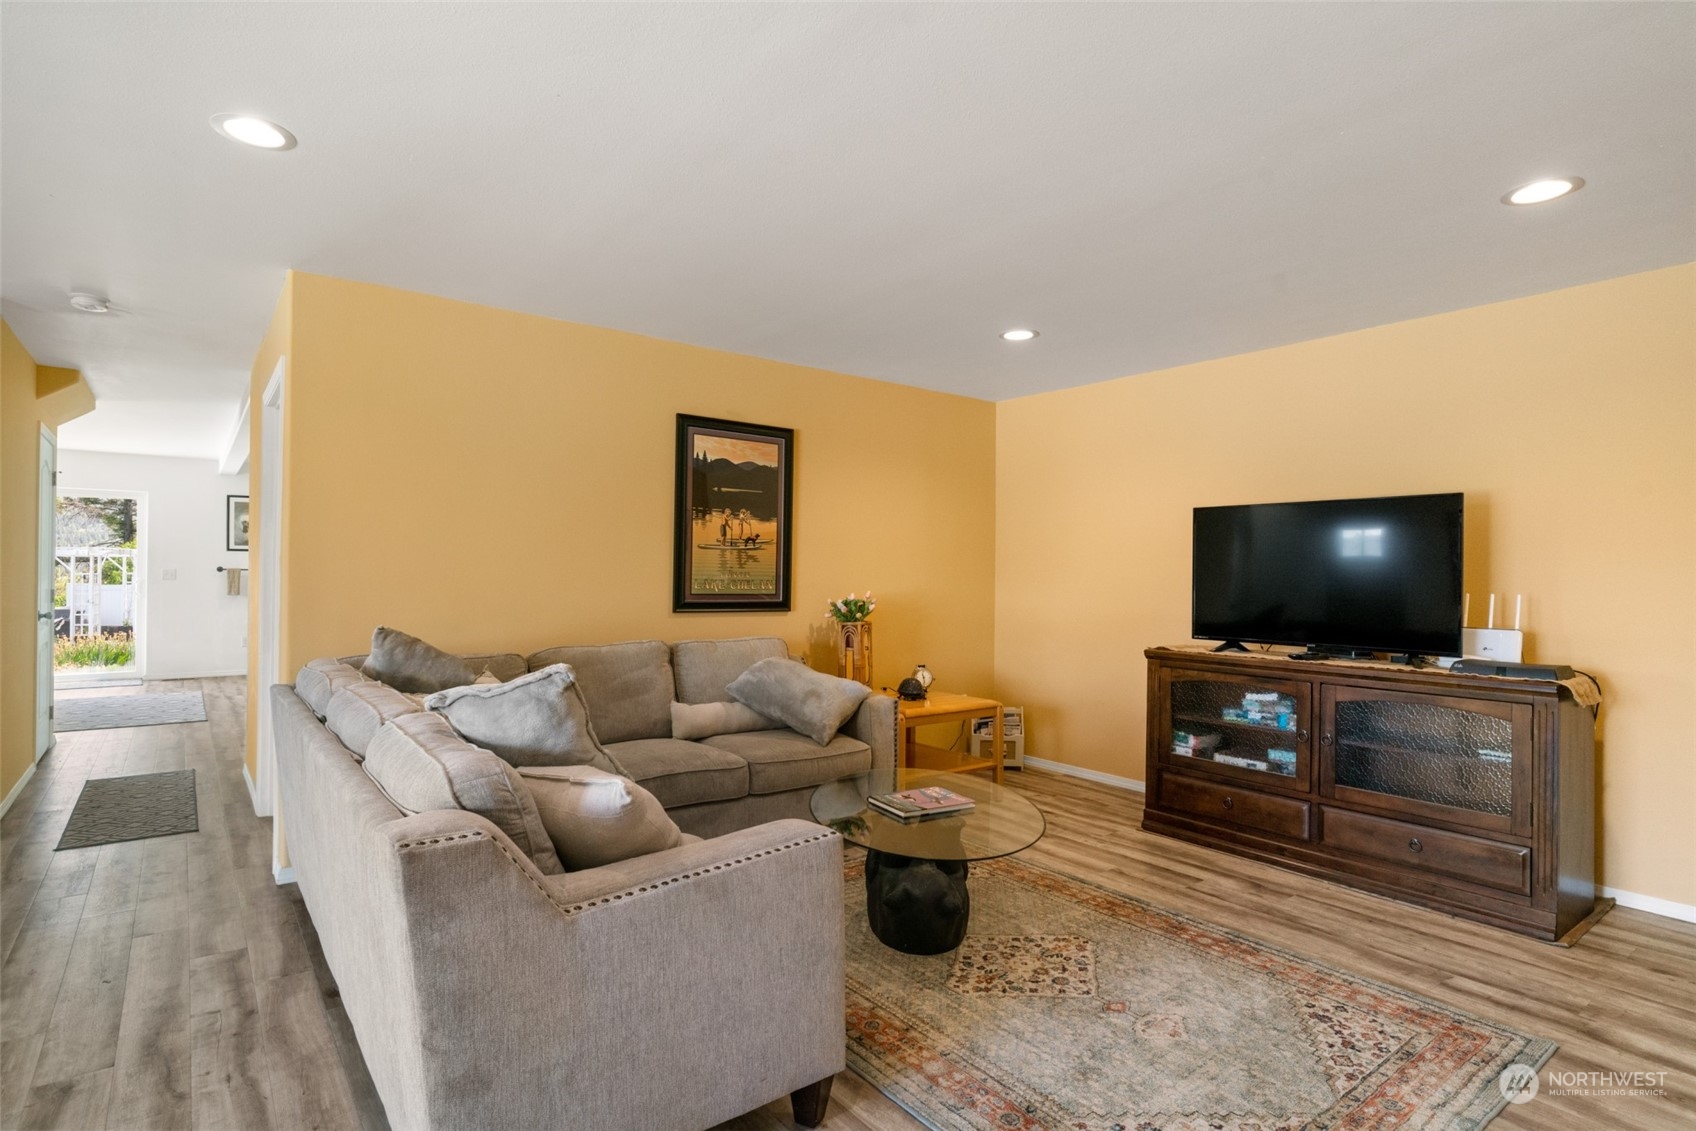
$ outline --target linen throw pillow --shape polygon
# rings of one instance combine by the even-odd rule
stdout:
[[[525,786],[508,764],[490,752],[463,741],[441,715],[417,712],[388,721],[371,741],[364,765],[365,772],[399,808],[411,813],[460,808],[480,815],[498,827],[545,874],[559,874],[564,870]]]
[[[464,660],[403,632],[379,625],[373,632],[371,650],[362,668],[365,675],[404,692],[425,694],[472,683],[478,674]]]
[[[774,729],[778,729],[781,724],[741,703],[731,701],[694,704],[675,702],[670,704],[672,735],[675,739],[692,740],[720,735]]]
[[[327,706],[336,692],[349,685],[366,681],[366,677],[358,669],[334,659],[320,659],[307,662],[296,676],[295,687],[297,695],[305,701],[320,721],[325,719]]]
[[[390,720],[403,715],[420,712],[423,708],[416,699],[381,683],[367,680],[344,687],[333,696],[326,710],[325,725],[352,753],[356,761],[363,759],[374,736]]]
[[[439,692],[424,700],[425,709],[444,715],[458,733],[471,742],[488,749],[515,766],[590,764],[616,774],[622,769],[601,747],[591,726],[588,712],[571,666],[557,663],[502,684],[462,686]]]
[[[568,872],[591,868],[679,846],[684,836],[653,795],[631,780],[587,766],[525,767],[516,770],[528,788],[543,826]]]
[[[729,695],[757,712],[778,720],[822,746],[827,744],[870,692],[867,686],[856,681],[823,674],[790,659],[772,657],[755,662],[726,688]]]

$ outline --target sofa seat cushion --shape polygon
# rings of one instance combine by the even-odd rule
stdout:
[[[404,692],[426,694],[471,683],[479,673],[460,658],[407,633],[379,625],[373,632],[371,651],[362,667],[365,675]]]
[[[682,843],[682,832],[650,791],[627,778],[586,766],[521,767],[518,772],[528,788],[542,823],[567,872],[599,867],[634,857],[677,847]]]
[[[546,875],[565,871],[529,790],[513,768],[494,754],[462,740],[443,716],[424,712],[396,717],[382,727],[369,745],[364,769],[395,805],[408,813],[460,808],[481,815],[500,829]]]
[[[760,659],[788,657],[788,647],[783,639],[776,637],[745,637],[722,640],[701,640],[680,642],[672,645],[671,656],[675,673],[677,700],[685,704],[702,704],[731,699],[726,690],[729,684]]]
[[[701,743],[667,738],[633,740],[608,745],[607,750],[629,777],[649,790],[668,808],[713,801],[732,800],[746,796],[749,791],[749,771],[747,762],[733,754]]]
[[[673,679],[669,646],[662,641],[639,641],[609,645],[556,647],[533,654],[526,659],[531,672],[561,662],[571,666],[586,701],[595,733],[603,743],[616,743],[632,739],[661,738],[671,735],[669,706],[673,699]]]
[[[421,712],[423,708],[418,699],[379,682],[367,681],[346,685],[332,697],[326,709],[325,725],[353,754],[356,760],[363,760],[368,747],[376,734],[388,721],[403,715]]]
[[[489,749],[514,766],[593,765],[609,773],[617,770],[598,743],[571,667],[558,663],[506,683],[472,684],[435,693],[423,701],[427,709],[445,716],[457,732],[470,741]]]
[[[822,747],[791,730],[782,729],[720,735],[702,740],[703,744],[731,753],[748,763],[749,794],[763,795],[816,786],[871,771],[872,751],[866,743],[839,733]]]

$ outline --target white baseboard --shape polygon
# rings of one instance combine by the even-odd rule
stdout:
[[[242,766],[242,776],[250,797],[250,801],[257,816],[264,817],[271,815],[269,809],[264,806],[256,783],[244,759]]]
[[[1026,757],[1025,765],[1083,779],[1139,793],[1145,792],[1145,785],[1143,781],[1079,767],[1060,762],[1033,757]]]
[[[295,870],[292,866],[282,867],[273,864],[273,875],[277,886],[283,886],[296,882]]]
[[[18,781],[0,803],[0,817],[4,816],[10,809],[21,792],[34,776],[38,762],[32,762]]]
[[[161,681],[218,678],[234,676],[243,676],[247,674],[245,667],[236,669],[205,671],[173,672],[166,674],[154,674],[150,672],[145,675],[145,679],[149,681]]]
[[[1599,891],[1603,896],[1615,899],[1618,905],[1686,922],[1696,923],[1696,905],[1685,904],[1661,898],[1606,886],[1602,886]]]

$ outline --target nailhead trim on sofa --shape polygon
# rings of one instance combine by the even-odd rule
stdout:
[[[535,866],[528,859],[522,863],[505,844],[480,831],[475,831],[397,843],[397,850],[404,851],[427,848],[461,840],[487,840],[500,850],[548,900],[558,910],[567,917],[589,909],[668,886],[808,844],[840,837],[833,829],[809,837],[650,883],[577,904],[564,904],[531,874]]]

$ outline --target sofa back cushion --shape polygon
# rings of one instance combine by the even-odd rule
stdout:
[[[321,722],[325,717],[329,702],[337,691],[349,685],[366,681],[366,677],[357,668],[333,659],[317,659],[309,662],[300,669],[295,682],[296,694],[304,700]]]
[[[543,825],[566,870],[574,872],[680,846],[683,834],[653,794],[631,780],[586,766],[526,767],[518,770],[533,799]]]
[[[671,657],[675,675],[677,701],[686,704],[701,704],[729,700],[727,686],[760,659],[787,657],[788,645],[778,637],[745,637],[722,640],[700,640],[679,642],[672,646]]]
[[[671,730],[669,705],[674,695],[669,645],[660,641],[640,641],[609,645],[554,647],[527,657],[531,672],[555,664],[569,664],[585,699],[596,736],[605,744],[633,739],[669,737]]]
[[[460,657],[471,670],[479,675],[488,672],[504,682],[517,678],[529,671],[524,656],[516,653],[491,653],[487,654],[471,654]],[[358,669],[362,667],[369,657],[369,653],[342,657],[339,661]]]
[[[462,739],[443,716],[426,712],[397,717],[383,726],[370,743],[364,765],[367,774],[399,808],[411,813],[460,808],[480,815],[500,829],[546,874],[559,874],[564,870],[525,784],[503,759]]]
[[[557,663],[507,683],[475,684],[439,692],[423,700],[427,709],[444,716],[465,739],[489,750],[514,766],[591,764],[615,773],[618,767],[599,745],[571,667]]]
[[[381,683],[367,680],[345,686],[332,697],[326,710],[325,725],[353,754],[356,760],[363,759],[372,740],[385,723],[402,715],[420,712],[423,708],[418,699]]]

